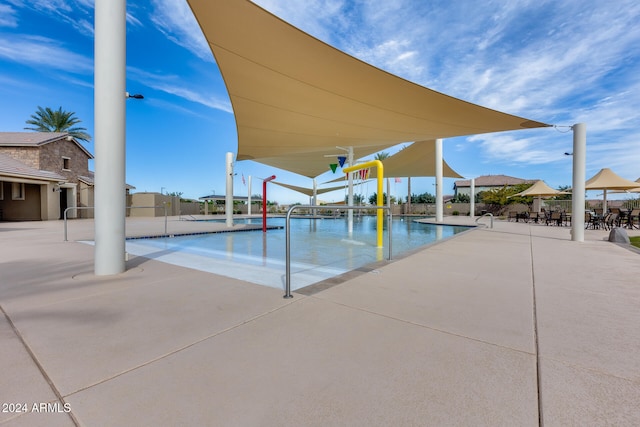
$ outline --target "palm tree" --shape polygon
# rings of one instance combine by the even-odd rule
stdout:
[[[77,139],[82,141],[89,142],[92,136],[85,132],[87,128],[73,126],[81,122],[78,118],[74,117],[75,113],[63,111],[61,107],[56,111],[48,107],[44,109],[38,105],[38,110],[35,114],[31,115],[31,119],[26,121],[26,124],[33,125],[33,127],[26,127],[23,129],[41,132],[65,132]]]
[[[374,160],[379,160],[381,161],[389,157],[389,155],[387,152],[383,151],[378,153],[374,156]]]
[[[390,156],[389,155],[388,153],[384,151],[378,153],[374,156],[374,160],[378,160],[382,161]],[[387,198],[385,193],[383,193],[383,196],[384,204],[387,204]],[[389,179],[389,177],[386,178],[387,182],[387,188],[390,188]],[[391,199],[389,199],[390,203]]]

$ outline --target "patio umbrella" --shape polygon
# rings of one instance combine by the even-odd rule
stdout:
[[[607,211],[607,190],[625,190],[640,189],[640,183],[628,180],[619,176],[608,168],[603,168],[598,173],[585,182],[585,190],[603,190],[603,216]]]
[[[567,192],[556,190],[550,187],[542,180],[537,180],[532,186],[521,192],[508,197],[518,197],[516,196],[525,197],[530,196],[538,198],[538,212],[540,212],[541,205],[540,202],[541,198],[546,197],[551,197],[556,196],[562,194],[568,194]]]
[[[627,190],[613,190],[609,192],[611,193],[640,193],[640,187],[636,188],[635,188]],[[635,182],[639,183],[640,185],[640,178],[638,178]]]

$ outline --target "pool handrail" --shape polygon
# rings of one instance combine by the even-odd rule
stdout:
[[[290,260],[290,237],[291,233],[290,226],[290,218],[294,210],[303,208],[308,209],[331,209],[344,210],[367,209],[385,210],[388,211],[387,218],[388,240],[388,260],[392,260],[392,212],[390,206],[377,206],[373,207],[369,206],[365,208],[361,206],[335,205],[294,205],[287,211],[286,218],[285,233],[286,239],[285,262],[286,266],[285,283],[285,293],[284,298],[294,298],[291,294],[291,283]]]
[[[493,229],[493,219],[494,217],[492,213],[488,212],[483,214],[477,218],[475,220],[476,223],[479,223],[479,220],[486,216],[489,216],[490,218],[490,228]]]

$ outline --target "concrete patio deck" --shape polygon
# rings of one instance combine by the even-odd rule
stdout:
[[[586,230],[584,244],[569,241],[569,228],[497,221],[493,229],[481,228],[431,246],[314,292],[296,291],[294,299],[282,299],[283,291],[138,257],[130,257],[125,274],[109,277],[93,276],[93,248],[75,241],[92,237],[92,220],[70,221],[68,242],[63,242],[63,222],[0,223],[0,401],[2,426],[148,426],[171,425],[253,426],[377,426],[486,425],[495,426],[640,425],[640,253],[606,241],[606,231]],[[131,234],[161,233],[165,218],[127,220]],[[189,232],[220,226],[169,219],[170,233]]]

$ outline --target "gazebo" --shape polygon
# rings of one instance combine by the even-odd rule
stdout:
[[[603,214],[607,213],[607,190],[627,190],[640,189],[640,183],[628,180],[621,177],[608,168],[603,168],[585,183],[585,190],[603,190]]]

